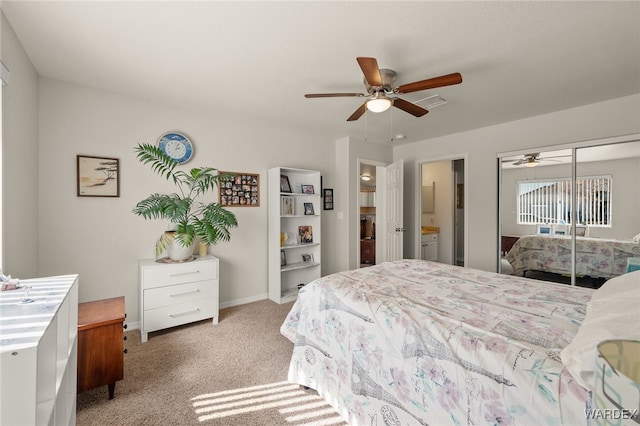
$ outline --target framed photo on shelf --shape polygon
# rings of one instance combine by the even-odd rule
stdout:
[[[292,192],[288,177],[289,176],[283,175],[281,175],[280,180],[280,192],[286,193],[290,193]]]
[[[219,202],[222,206],[229,207],[259,207],[260,203],[259,194],[259,175],[257,174],[230,172],[219,171]]]
[[[315,215],[313,203],[309,202],[305,202],[304,205],[304,214],[307,215]]]
[[[295,214],[294,199],[292,196],[282,196],[281,199],[281,214],[282,216],[293,215]]]
[[[285,266],[286,264],[286,257],[285,252],[284,250],[280,250],[280,258],[281,266]]]
[[[299,225],[298,230],[299,243],[303,244],[312,243],[313,241],[313,237],[312,226],[300,226]]]
[[[301,192],[304,194],[314,194],[314,186],[312,185],[302,185],[301,188]]]
[[[333,210],[334,206],[333,197],[333,189],[328,188],[324,188],[326,189],[323,189],[323,209],[326,210]]]
[[[304,263],[313,263],[313,255],[309,253],[305,253],[301,255],[303,264]]]
[[[120,181],[119,158],[100,157],[81,155],[77,155],[77,197],[119,197]]]

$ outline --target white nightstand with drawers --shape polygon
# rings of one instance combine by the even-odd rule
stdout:
[[[205,319],[212,318],[213,324],[217,324],[219,315],[219,259],[213,256],[207,255],[196,259],[190,262],[178,263],[160,263],[152,259],[141,260],[139,273],[140,289],[140,319],[141,341],[145,343],[148,339],[148,333],[159,330]]]

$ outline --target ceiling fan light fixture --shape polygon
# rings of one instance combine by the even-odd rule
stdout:
[[[538,161],[534,159],[531,159],[526,162],[523,164],[527,167],[536,167],[539,163]]]
[[[393,103],[393,101],[380,92],[377,92],[373,98],[366,102],[367,109],[371,111],[376,113],[383,112],[390,108]]]

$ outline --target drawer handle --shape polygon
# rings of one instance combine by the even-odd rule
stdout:
[[[196,274],[201,272],[199,270],[195,270],[197,271],[183,272],[170,274],[170,276],[178,276],[183,275]]]
[[[197,308],[189,311],[173,314],[169,314],[169,316],[173,318],[190,314],[197,312],[201,311],[199,310],[201,309]]]
[[[180,293],[170,294],[169,297],[174,297],[191,294],[195,293],[199,293],[200,291],[199,289],[195,289],[195,290],[188,291]]]

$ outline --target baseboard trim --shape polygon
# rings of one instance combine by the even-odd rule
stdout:
[[[242,305],[259,301],[264,300],[268,298],[268,293],[265,293],[247,298],[237,299],[219,304],[219,309],[223,309],[232,307]]]

